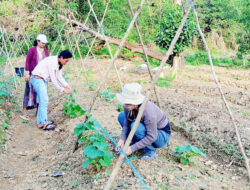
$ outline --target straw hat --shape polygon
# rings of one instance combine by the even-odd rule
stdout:
[[[137,83],[127,83],[129,84],[125,84],[123,88],[121,93],[116,94],[117,99],[124,104],[128,104],[137,105],[142,104],[145,98],[145,96],[141,94],[141,85]]]
[[[41,41],[43,43],[48,43],[46,35],[42,34],[39,34],[36,39],[37,40]]]

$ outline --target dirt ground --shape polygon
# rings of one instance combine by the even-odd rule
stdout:
[[[158,157],[152,161],[144,161],[139,159],[140,154],[132,155],[139,158],[131,161],[147,185],[149,189],[212,190],[217,189],[232,190],[245,190],[250,188],[246,172],[239,149],[233,125],[222,101],[218,90],[213,80],[209,66],[186,66],[184,70],[178,71],[177,78],[171,82],[171,87],[157,87],[162,109],[167,113],[172,129],[171,139],[169,145],[158,150]],[[53,86],[49,85],[50,104],[49,109],[49,119],[56,120],[57,128],[53,131],[44,131],[37,128],[35,112],[31,110],[32,120],[27,123],[20,119],[18,111],[13,115],[10,128],[7,133],[7,140],[0,156],[0,190],[35,190],[46,189],[50,190],[89,189],[103,189],[116,162],[116,155],[111,166],[98,172],[91,166],[84,169],[81,167],[84,159],[81,147],[73,154],[72,149],[74,140],[73,129],[81,118],[71,119],[64,115],[63,108],[64,96],[57,93]],[[215,67],[220,83],[237,122],[245,149],[250,151],[250,71]],[[118,113],[116,109],[118,102],[115,98],[110,104],[102,98],[98,97],[93,110],[93,116],[108,132],[114,139],[118,140],[121,130],[117,120]],[[88,107],[94,93],[86,83],[86,78],[83,72],[80,61],[73,61],[65,69],[70,85],[77,90],[77,99],[82,106]],[[150,78],[145,69],[123,60],[117,60],[117,66],[123,83],[134,82],[141,82],[145,93],[150,83]],[[186,145],[191,144],[198,147],[203,146],[206,150],[207,158],[193,158],[191,164],[185,165],[179,164],[172,155],[177,145]],[[116,181],[112,189],[144,189],[129,164],[123,164]],[[91,84],[97,85],[101,78],[110,60],[98,60],[98,64],[89,59],[84,65],[83,71],[88,70],[87,77]],[[113,68],[104,87],[111,87],[114,93],[119,92],[119,83]],[[18,101],[22,106],[22,101],[25,83],[21,80],[21,86],[16,95]],[[63,177],[51,177],[52,173],[60,171],[64,173]],[[151,101],[155,101],[153,92]],[[163,73],[168,74],[167,68]]]

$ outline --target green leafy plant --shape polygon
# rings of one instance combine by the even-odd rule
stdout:
[[[95,90],[96,87],[97,86],[88,82],[84,83],[89,87],[90,90]]]
[[[107,88],[107,91],[105,91],[101,93],[99,93],[99,96],[104,98],[106,100],[104,101],[110,102],[114,99],[115,95],[116,94],[111,93],[113,92],[111,88]]]
[[[12,114],[12,112],[11,111],[16,104],[16,101],[12,94],[13,89],[13,85],[16,79],[15,77],[10,77],[6,76],[3,72],[0,72],[0,110],[4,110],[0,112],[0,147],[2,147],[5,140],[6,134],[5,136],[5,131],[10,128],[11,125],[10,125],[9,121]]]
[[[124,106],[121,104],[117,104],[117,111],[122,112],[124,111]]]
[[[109,167],[112,161],[113,157],[113,156],[109,151],[109,147],[103,133],[97,126],[93,119],[92,121],[90,114],[88,117],[88,121],[83,124],[81,123],[76,124],[76,126],[74,130],[74,134],[78,137],[78,141],[79,143],[83,143],[84,141],[84,147],[83,149],[84,155],[87,159],[88,160],[84,161],[82,167],[84,168],[92,164],[96,167],[97,171],[99,171],[101,167]]]
[[[74,94],[71,94],[66,96],[67,102],[64,103],[64,113],[70,117],[72,118],[76,118],[76,117],[84,115],[87,112],[83,110],[80,105],[76,104],[74,97]],[[76,92],[74,89],[74,93],[76,94]]]
[[[0,82],[0,105],[5,103],[7,99],[9,102],[10,100],[13,96],[12,95],[12,90],[14,82],[16,79],[15,77],[7,78],[5,77],[3,72],[0,72],[0,79],[1,77]]]
[[[243,116],[248,117],[250,116],[250,115],[247,111],[243,110],[242,113]]]
[[[176,78],[176,74],[172,73],[174,72],[170,70],[168,76],[166,78],[160,77],[157,82],[157,86],[169,88],[171,87],[170,81],[171,82]]]
[[[206,155],[200,150],[196,147],[191,145],[180,145],[176,146],[176,149],[174,153],[172,154],[177,157],[180,162],[180,163],[185,164],[189,164],[190,162],[190,158],[196,157],[197,156],[201,156],[205,157]]]
[[[183,11],[181,7],[179,6],[175,7],[173,6],[169,6],[164,8],[163,14],[162,21],[159,25],[159,30],[155,38],[155,41],[158,46],[167,49],[169,48],[172,40],[175,35],[180,23],[181,23],[181,19],[183,18]],[[178,55],[185,49],[183,48],[191,45],[193,40],[193,36],[198,33],[196,27],[195,23],[192,16],[191,16],[187,19],[186,23],[186,27],[183,27],[183,29],[177,42],[173,50],[173,56]]]
[[[158,77],[157,86],[162,87],[170,88],[171,86],[171,85],[167,79],[165,78],[160,77],[159,79]]]
[[[74,188],[76,188],[78,185],[76,181],[74,180],[73,179],[71,186]]]

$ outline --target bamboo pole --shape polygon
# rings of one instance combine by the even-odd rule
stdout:
[[[169,57],[172,52],[175,45],[179,37],[184,25],[190,11],[191,7],[189,6],[188,10],[184,16],[178,29],[173,40],[172,41],[168,50],[165,56],[161,62],[159,69],[154,77],[154,78],[150,86],[150,88],[147,92],[145,99],[143,103],[140,107],[139,112],[136,118],[136,120],[132,129],[126,141],[124,148],[124,152],[126,152],[127,148],[128,148],[136,130],[137,130],[138,126],[145,108],[148,102],[150,97],[151,91],[155,85],[164,66]],[[122,154],[121,153],[117,162],[105,187],[105,190],[107,190],[111,189],[111,187],[119,171],[121,165],[124,159],[124,155]]]
[[[150,67],[150,64],[147,53],[146,52],[145,46],[140,32],[139,27],[136,21],[135,24],[136,30],[140,40],[144,54],[146,59],[146,63],[147,67],[151,80],[153,79],[153,75],[152,71]],[[154,90],[156,98],[157,104],[159,107],[160,108],[161,108],[158,95],[157,92],[156,88],[154,85]],[[128,0],[129,7],[133,18],[134,15],[134,12],[132,7],[131,0]]]
[[[6,71],[6,67],[8,64],[11,68],[12,74],[14,78],[15,76],[14,70],[11,60],[10,62],[9,52],[6,45],[6,41],[4,37],[4,35],[0,36],[2,37],[3,43],[5,50],[5,52],[7,56],[7,64],[5,65],[4,72]],[[4,32],[2,28],[0,26],[0,32],[4,34]],[[17,89],[16,79],[15,81],[14,79],[15,88]]]
[[[111,48],[107,39],[104,33],[102,26],[99,21],[91,4],[90,0],[88,0],[88,1],[90,8],[91,9],[94,16],[98,24],[98,25],[100,28],[102,34],[106,43],[107,43],[108,50],[112,60],[113,58],[113,57],[112,53]],[[113,65],[115,69],[118,79],[118,80],[120,84],[121,89],[122,89],[122,85],[123,87],[122,82],[120,76],[115,63]]]
[[[65,49],[62,39],[61,34],[62,29],[60,32],[56,27],[57,32],[59,36],[59,39],[61,43],[62,49]]]
[[[248,157],[247,157],[241,141],[241,138],[239,132],[238,127],[235,120],[231,110],[228,104],[218,80],[215,72],[214,67],[211,56],[210,50],[208,47],[206,40],[200,27],[199,21],[198,18],[197,13],[194,7],[193,6],[193,10],[196,23],[198,29],[201,36],[203,42],[208,55],[209,61],[211,68],[214,80],[220,92],[222,100],[224,103],[229,114],[235,129],[236,134],[240,149],[245,161],[245,165],[248,173],[249,180],[250,182],[250,172],[249,161]]]
[[[72,35],[74,36],[74,40],[76,41],[76,46],[80,57],[80,62],[81,60],[82,67],[84,70],[85,75],[84,73],[85,78],[89,84],[89,81],[87,75],[86,68],[85,70],[84,64],[81,53],[78,43],[76,40],[75,36],[76,35]],[[71,19],[70,20],[70,25],[73,32],[73,27]]]
[[[109,0],[107,4],[106,5],[104,13],[100,23],[102,25],[107,11],[110,3],[110,0]],[[90,47],[92,49],[93,46],[96,40],[97,36],[96,34],[95,37],[91,43]],[[87,58],[90,52],[90,49],[89,50],[85,58]],[[99,28],[98,33],[99,35],[100,30]]]
[[[117,58],[127,38],[129,34],[132,29],[136,19],[138,16],[145,1],[146,0],[142,0],[140,4],[137,9],[136,13],[135,13],[133,18],[120,44],[116,51],[116,52],[109,65],[102,80],[101,80],[97,89],[95,92],[95,93],[89,106],[90,113],[94,105],[95,101],[102,86],[106,80],[109,73],[111,69],[114,65],[115,61]]]
[[[91,53],[98,68],[101,75],[103,76],[103,67],[101,66],[100,65],[97,60],[96,57],[91,48],[89,45],[89,44],[83,32],[83,37],[85,41],[85,42],[87,45],[87,46],[89,49]]]
[[[94,44],[97,37],[97,35],[95,35],[94,39],[92,41],[90,47],[87,43],[89,49],[86,56],[85,55],[84,61],[85,63],[85,61],[88,57],[90,52],[92,52],[93,57],[94,55],[92,51],[92,48]],[[102,25],[107,11],[109,6],[110,0],[109,0],[107,4],[106,5],[103,16],[102,17],[100,24]],[[88,20],[89,17],[92,10],[90,9],[87,19],[85,21],[84,26],[87,24]],[[99,28],[98,33],[99,35],[100,30]],[[94,2],[92,6],[93,8],[94,6]],[[96,59],[95,56],[94,59]],[[102,70],[103,70],[103,69],[101,66]],[[97,65],[99,65],[98,63]]]
[[[91,49],[91,53],[94,58],[95,63],[96,62],[98,69],[102,76],[103,75],[102,72],[103,74],[102,70],[103,70],[102,66],[100,69],[100,63],[99,65],[94,54]],[[79,36],[80,38],[82,34],[84,39],[84,40],[87,45],[87,46],[90,50],[90,47],[88,42],[82,30],[81,29],[80,34]],[[76,44],[79,50],[79,37],[78,39],[77,41],[75,37]],[[72,31],[73,29],[72,20],[70,20],[71,25]],[[72,12],[73,19],[76,20],[76,19],[73,13]],[[81,58],[82,61],[82,56],[80,56]],[[87,19],[86,20],[89,18],[87,16]],[[90,9],[89,13],[91,11]],[[85,21],[86,24],[87,21]],[[80,50],[79,53],[80,55]],[[94,3],[93,4],[94,6]]]

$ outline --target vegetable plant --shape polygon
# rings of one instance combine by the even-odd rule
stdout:
[[[14,77],[6,77],[3,72],[0,71],[0,146],[1,148],[5,140],[6,134],[5,136],[5,132],[10,126],[9,119],[11,116],[11,111],[14,106],[16,106],[16,99],[14,99],[12,91],[13,91],[13,87],[14,81],[17,79]],[[2,109],[3,111],[3,112],[1,111]]]
[[[124,106],[121,104],[117,104],[117,111],[122,112],[124,111]]]
[[[88,82],[86,82],[86,84],[89,88],[89,90],[95,90],[96,87],[97,86]]]
[[[64,103],[64,113],[67,115],[72,118],[76,118],[76,117],[84,115],[86,111],[83,110],[80,105],[76,104],[74,97],[74,94],[73,93],[69,95],[66,95],[66,99],[68,100]],[[74,92],[75,93],[76,93],[75,89]]]
[[[174,153],[172,154],[177,157],[182,164],[189,164],[190,162],[190,158],[198,156],[202,156],[205,157],[206,155],[200,150],[196,147],[191,145],[180,145],[176,146],[176,149]]]
[[[107,88],[107,91],[105,91],[101,93],[99,93],[99,96],[104,98],[106,100],[104,101],[110,102],[114,99],[115,95],[116,94],[111,93],[113,92],[111,88]]]
[[[109,147],[107,143],[103,133],[98,127],[93,119],[92,120],[90,114],[88,117],[88,121],[83,124],[81,123],[76,124],[76,126],[74,130],[74,134],[78,137],[78,141],[79,143],[83,143],[84,141],[84,147],[83,149],[84,155],[87,159],[88,160],[84,161],[82,167],[84,168],[92,164],[96,167],[97,171],[100,171],[101,167],[109,167],[112,161],[113,157],[113,156],[109,151]]]

